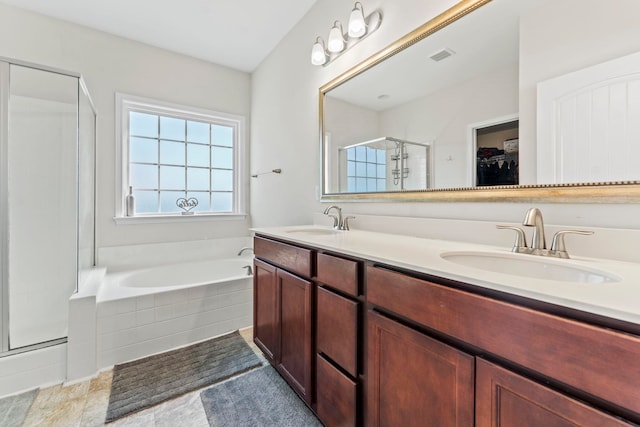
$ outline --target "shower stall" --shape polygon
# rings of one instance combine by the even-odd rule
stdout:
[[[418,143],[387,136],[369,140],[338,148],[338,177],[340,192],[370,192],[412,190],[421,190],[432,188],[432,178],[433,170],[430,144]]]
[[[0,358],[10,355],[66,342],[68,328],[69,299],[77,290],[84,277],[94,264],[95,220],[95,110],[81,76],[74,73],[0,57]]]

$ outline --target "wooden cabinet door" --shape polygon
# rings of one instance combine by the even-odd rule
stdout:
[[[316,383],[317,389],[316,394],[317,406],[316,411],[319,418],[326,427],[354,427],[358,425],[358,414],[359,410],[358,397],[358,384],[346,375],[341,372],[325,359],[322,355],[318,354],[316,361]]]
[[[367,425],[372,426],[408,427],[413,426],[432,426],[447,427],[474,426],[474,358],[467,354],[371,311],[367,315],[368,328],[367,381]]]
[[[631,425],[619,419],[610,416],[582,403],[482,359],[478,358],[476,368],[476,427],[483,427],[556,427],[597,426],[627,426]]]
[[[312,395],[312,386],[311,382],[312,368],[312,283],[289,273],[283,270],[277,269],[277,280],[280,306],[279,311],[279,334],[280,338],[279,355],[276,360],[278,370],[294,389],[306,402],[311,403]]]
[[[324,355],[338,365],[353,377],[356,378],[358,374],[358,317],[359,311],[358,302],[350,300],[322,287],[317,287],[317,334],[316,351]]]
[[[255,343],[262,351],[269,362],[275,366],[279,346],[278,315],[278,293],[276,267],[256,259],[254,259],[254,313],[254,326],[253,330]]]

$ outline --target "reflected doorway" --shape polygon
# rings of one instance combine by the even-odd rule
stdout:
[[[472,186],[479,187],[484,186],[519,185],[519,119],[511,117],[498,119],[470,126],[472,134],[473,159]]]

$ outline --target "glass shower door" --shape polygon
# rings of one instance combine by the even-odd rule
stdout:
[[[78,159],[78,79],[67,75],[11,64],[9,68],[8,130],[7,141],[7,189],[6,218],[8,273],[4,278],[8,283],[8,315],[9,350],[66,337],[68,325],[68,299],[77,289],[77,213],[78,187],[77,183]]]

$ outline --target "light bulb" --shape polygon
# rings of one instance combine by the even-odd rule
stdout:
[[[312,47],[311,56],[311,63],[314,65],[324,65],[327,60],[327,58],[323,44],[321,40],[317,40]]]
[[[357,1],[350,15],[348,27],[348,34],[350,37],[357,38],[364,36],[366,33],[366,25],[363,12],[362,5]],[[357,6],[360,5],[360,8]]]
[[[342,31],[340,22],[336,21],[336,22],[330,31],[328,39],[327,47],[330,52],[335,53],[341,52],[345,46],[345,42]],[[337,26],[340,25],[340,28]]]

